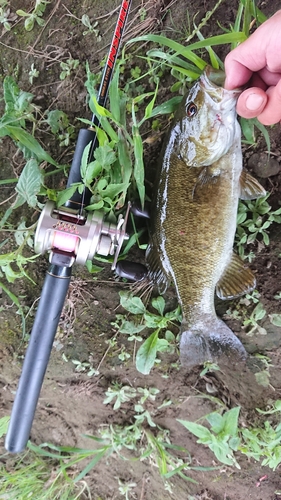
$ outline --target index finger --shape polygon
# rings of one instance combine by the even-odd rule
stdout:
[[[255,32],[251,37],[236,48],[227,55],[225,61],[225,66],[226,78],[225,87],[229,90],[245,85],[251,77],[253,72],[259,71],[266,66],[266,58],[264,41],[261,36],[261,34],[257,37]]]

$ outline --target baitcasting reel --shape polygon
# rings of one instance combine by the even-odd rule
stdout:
[[[111,270],[115,270],[117,261],[123,242],[129,238],[126,232],[126,228],[130,206],[129,202],[125,216],[120,215],[116,224],[105,221],[103,211],[98,211],[90,212],[78,210],[72,208],[64,207],[56,208],[54,202],[50,201],[46,203],[39,219],[34,244],[35,252],[42,254],[46,252],[50,252],[50,262],[54,263],[55,255],[67,255],[70,267],[75,263],[85,266],[86,260],[91,260],[98,254],[103,256],[114,255],[114,259]]]

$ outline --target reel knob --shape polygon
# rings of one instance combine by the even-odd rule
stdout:
[[[141,281],[145,279],[148,273],[146,266],[143,265],[139,263],[135,263],[130,261],[122,260],[123,261],[119,261],[116,265],[115,271],[117,275],[123,278],[125,278],[132,281]]]

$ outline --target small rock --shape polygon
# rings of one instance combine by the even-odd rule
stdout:
[[[264,153],[255,153],[248,159],[248,168],[253,170],[253,171],[257,176],[262,178],[266,178],[277,175],[281,171],[281,167],[279,163],[276,159],[268,157],[268,154]]]

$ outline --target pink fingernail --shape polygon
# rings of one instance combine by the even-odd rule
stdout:
[[[256,111],[257,110],[261,107],[264,101],[264,97],[258,94],[252,93],[247,98],[245,103],[248,110],[252,111]]]

